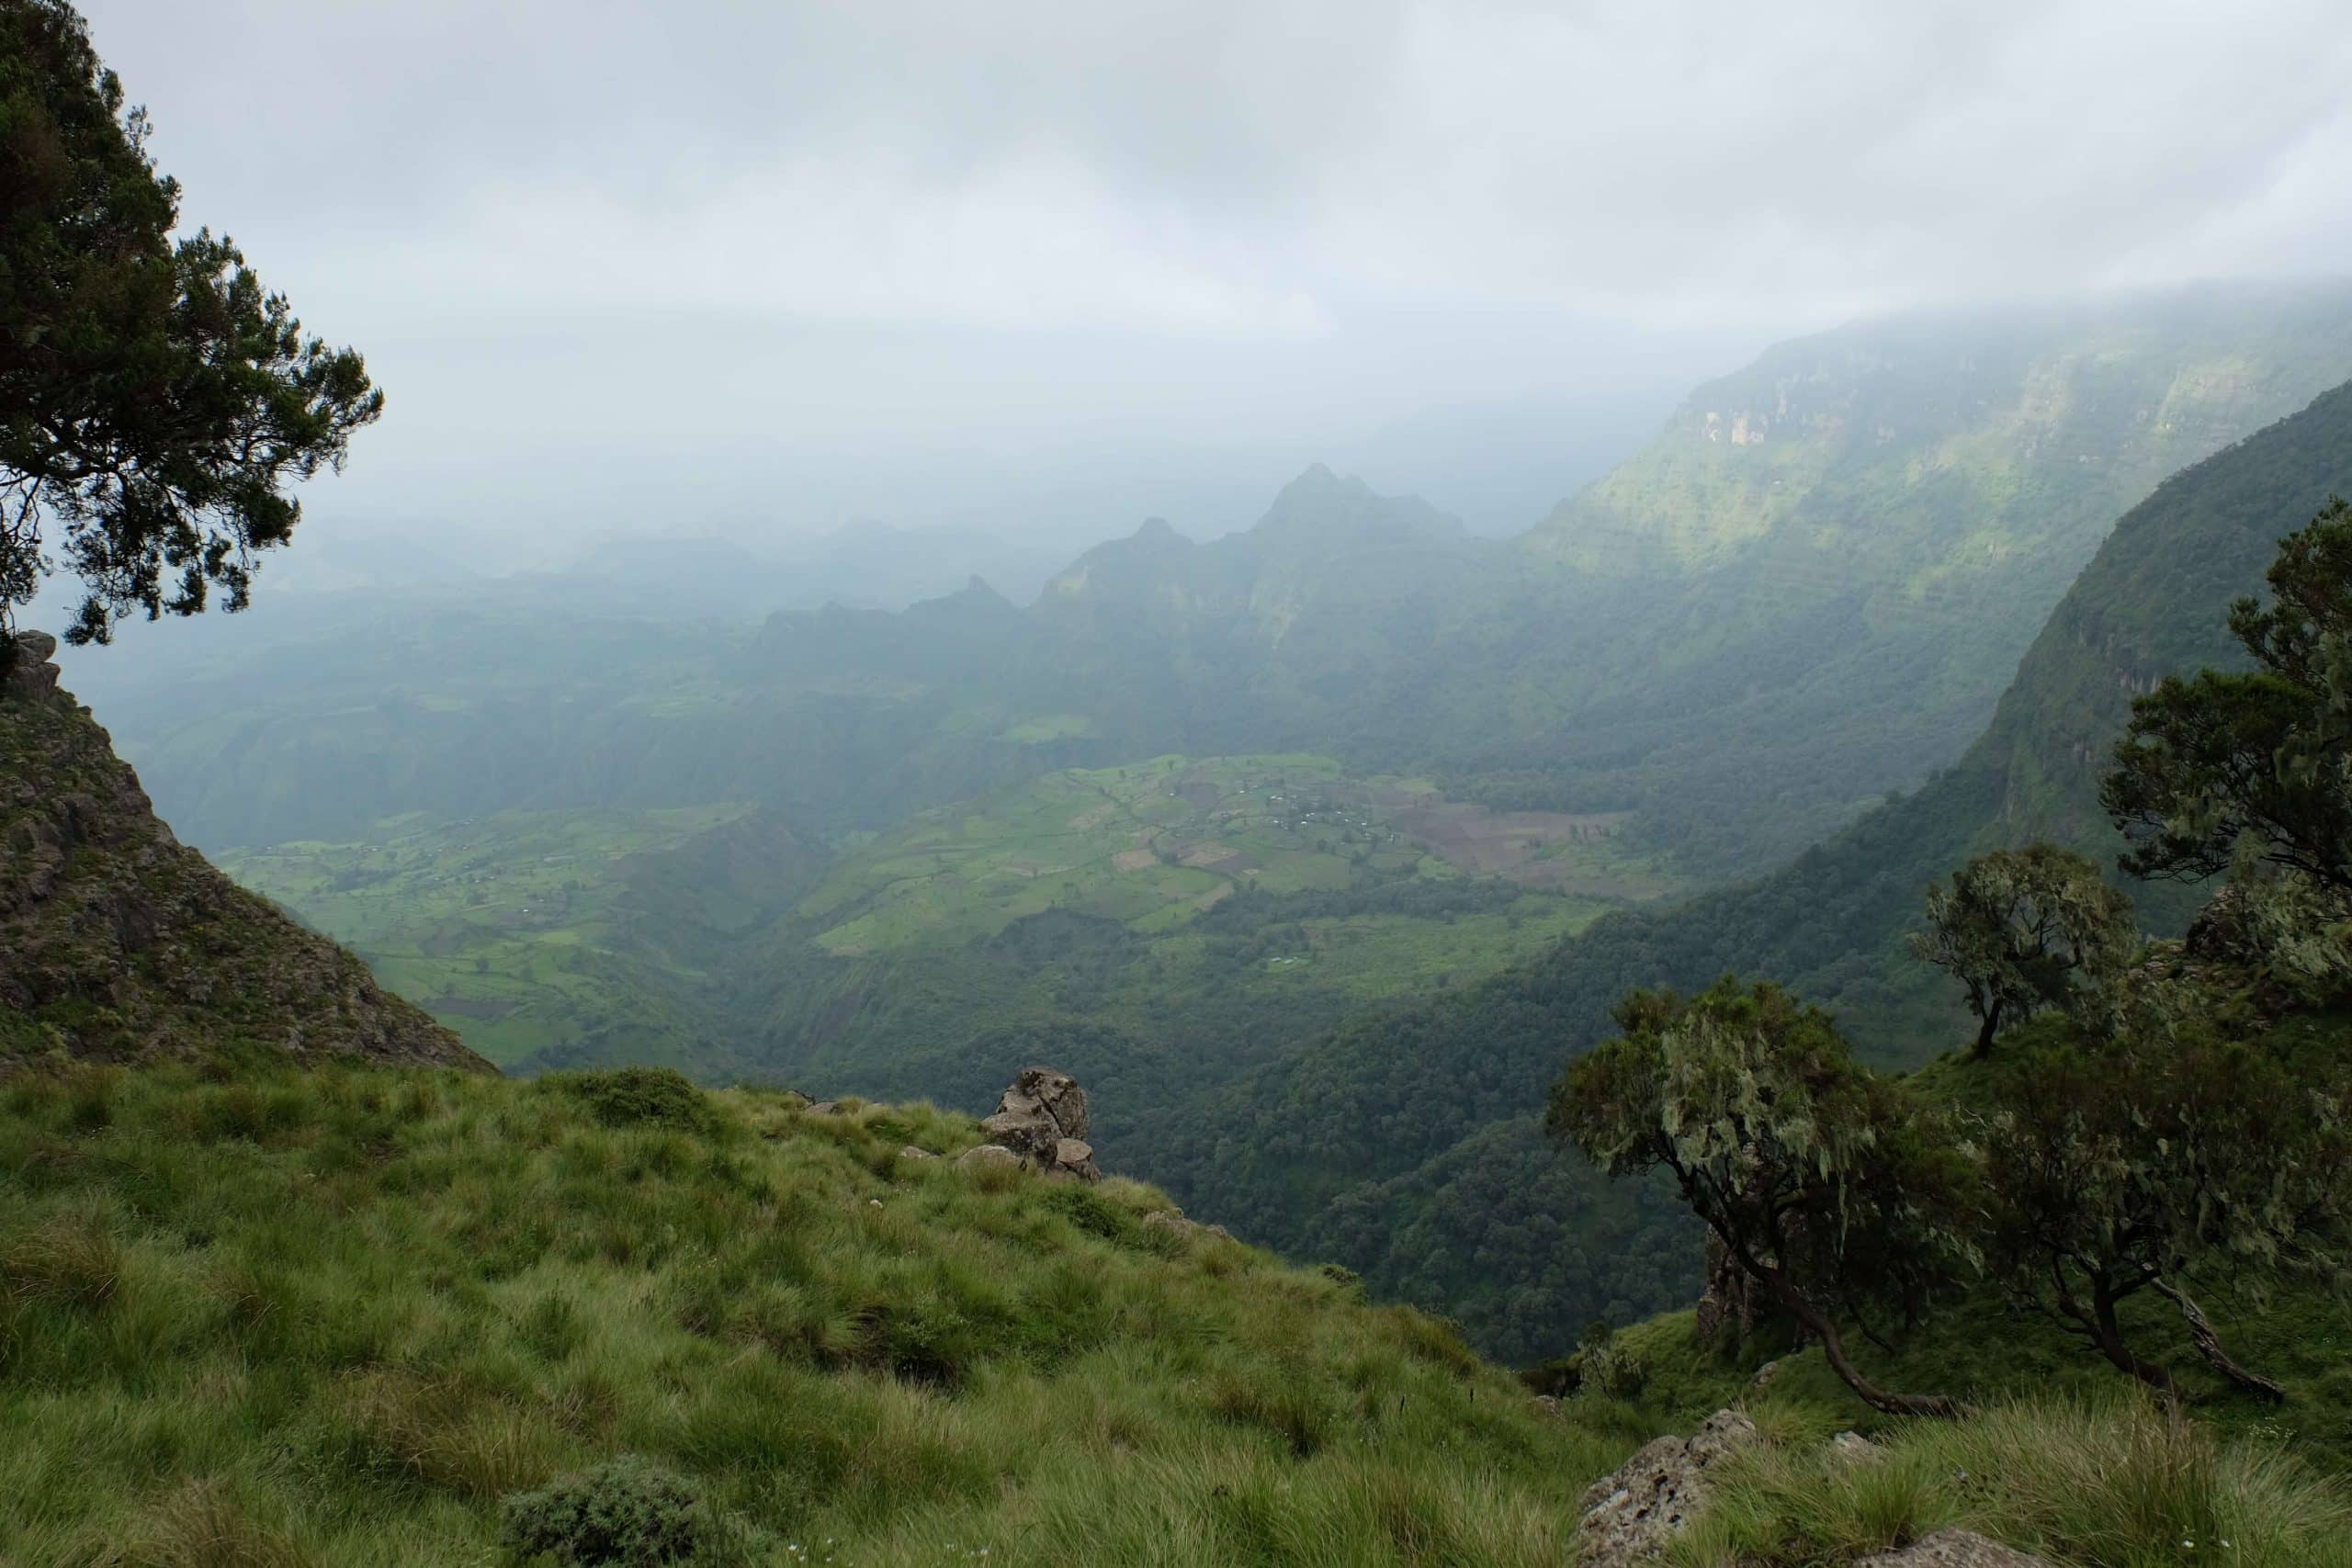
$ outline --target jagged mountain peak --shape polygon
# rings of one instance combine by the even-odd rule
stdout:
[[[1017,614],[1016,606],[982,578],[976,574],[969,576],[965,586],[949,594],[917,602],[908,613],[934,616],[945,614],[964,615],[994,615]]]
[[[1467,534],[1463,523],[1414,495],[1384,495],[1357,476],[1341,476],[1318,461],[1284,487],[1248,536],[1255,539],[1303,535],[1337,544],[1355,540],[1381,538],[1453,538]]]

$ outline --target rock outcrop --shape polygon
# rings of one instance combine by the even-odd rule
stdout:
[[[1830,1439],[1828,1450],[1830,1456],[1840,1463],[1853,1465],[1876,1463],[1886,1457],[1887,1450],[1849,1429],[1838,1432]]]
[[[1001,1098],[997,1111],[981,1123],[995,1145],[1007,1149],[1047,1175],[1099,1181],[1102,1173],[1093,1159],[1092,1146],[1084,1140],[1091,1125],[1086,1094],[1074,1078],[1049,1067],[1026,1067]]]
[[[2052,1568],[2046,1559],[2018,1551],[1970,1530],[1956,1528],[1942,1530],[1899,1550],[1877,1554],[1860,1560],[1855,1568]]]
[[[0,1067],[49,1053],[120,1061],[224,1047],[274,1047],[294,1053],[495,1070],[421,1010],[379,989],[362,961],[233,883],[169,832],[104,730],[55,682],[51,638],[19,633],[13,670],[0,686]]]
[[[14,634],[14,660],[0,661],[0,695],[38,696],[56,690],[61,672],[55,664],[49,662],[57,649],[56,639],[44,632],[29,631]]]
[[[1578,1530],[1582,1562],[1589,1568],[1631,1568],[1654,1557],[1699,1514],[1708,1497],[1707,1472],[1735,1453],[1758,1440],[1758,1429],[1746,1416],[1725,1409],[1712,1416],[1690,1439],[1664,1436],[1643,1448],[1617,1472],[1589,1488],[1583,1498]]]

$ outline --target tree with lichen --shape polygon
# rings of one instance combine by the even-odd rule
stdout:
[[[2004,1071],[1984,1127],[1986,1260],[2010,1298],[2071,1330],[2112,1365],[2170,1397],[2177,1386],[2172,1369],[2146,1358],[2120,1324],[2119,1305],[2144,1290],[2167,1298],[2181,1314],[2203,1359],[2230,1382],[2264,1398],[2278,1398],[2278,1385],[2233,1359],[2192,1293],[2193,1280],[2259,1280],[2296,1272],[2340,1279],[2345,1269],[2338,1238],[2352,1192],[2352,1152],[2335,1099],[2269,1048],[2193,1011],[2165,1006],[2139,1010],[2122,1032],[2106,1036],[2069,1028],[2040,1041]]]
[[[2120,974],[2140,942],[2130,900],[2105,882],[2093,863],[2081,856],[2046,842],[2021,849],[1996,851],[1974,860],[1928,894],[1925,929],[1911,937],[1914,954],[1961,980],[1979,1025],[1974,1052],[1988,1055],[1997,1032],[2047,1009],[2073,1010]]]
[[[1832,1368],[1866,1402],[1887,1414],[1950,1416],[1960,1412],[1951,1398],[1881,1390],[1854,1365],[1845,1345],[1849,1326],[1877,1338],[1870,1317],[1886,1312],[1908,1324],[1968,1263],[1970,1165],[1958,1142],[1898,1084],[1860,1066],[1828,1016],[1768,982],[1745,987],[1728,976],[1691,999],[1666,992],[1634,992],[1615,1010],[1623,1033],[1574,1062],[1552,1089],[1546,1128],[1613,1177],[1666,1169],[1695,1213],[1745,1271],[1821,1346]]]
[[[301,514],[288,487],[344,462],[351,433],[378,418],[383,404],[357,353],[306,336],[284,297],[266,291],[233,242],[203,230],[178,239],[180,186],[156,172],[146,147],[150,122],[96,56],[85,22],[63,0],[0,0],[0,673],[15,658],[14,613],[60,571],[78,577],[82,596],[64,637],[74,644],[105,643],[121,616],[198,614],[218,590],[232,612],[247,604],[257,553],[287,542]]]
[[[2132,716],[2101,793],[2102,803],[2131,842],[2121,864],[2141,876],[2199,882],[2246,858],[2311,879],[2340,901],[2352,897],[2352,509],[2339,497],[2283,541],[2267,575],[2271,602],[2240,598],[2229,611],[2229,626],[2254,665],[2243,671],[2201,671],[2192,678],[2169,677],[2133,703]]]

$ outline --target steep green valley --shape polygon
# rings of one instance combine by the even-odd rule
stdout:
[[[1610,1009],[1628,989],[1663,984],[1695,988],[1729,971],[1778,977],[1835,1010],[1872,1059],[1913,1066],[1966,1031],[1955,992],[1901,951],[1929,883],[1982,850],[2048,836],[2107,856],[2115,843],[2096,799],[2096,783],[2132,697],[2164,673],[2235,659],[2222,618],[2231,599],[2256,590],[2279,535],[2352,486],[2352,389],[2344,389],[2171,480],[2124,517],[2035,640],[1986,733],[1955,766],[1770,876],[1663,911],[1623,913],[1464,994],[1355,1021],[1208,1100],[1154,1173],[1184,1198],[1214,1189],[1232,1223],[1282,1245],[1342,1258],[1377,1283],[1446,1308],[1509,1354],[1535,1355],[1595,1295],[1653,1310],[1690,1286],[1692,1261],[1661,1280],[1650,1254],[1607,1259],[1564,1294],[1549,1220],[1590,1177],[1561,1163],[1534,1131],[1544,1083],[1561,1063],[1608,1032]],[[2141,886],[2148,919],[2162,926],[2182,919],[2177,894]],[[1619,1269],[1637,1287],[1594,1290]]]
[[[134,731],[132,753],[165,779],[198,774],[191,832],[256,834],[264,823],[320,823],[295,847],[251,836],[228,860],[498,1059],[526,1070],[659,1060],[703,1076],[983,1105],[1011,1053],[1057,1058],[1099,1085],[1138,1170],[1281,1247],[1343,1258],[1381,1288],[1458,1315],[1482,1346],[1532,1356],[1589,1315],[1624,1319],[1685,1300],[1693,1278],[1686,1230],[1637,1192],[1600,1200],[1532,1134],[1533,1088],[1628,987],[1742,969],[1784,976],[1837,1007],[1880,1060],[1917,1059],[1960,1027],[1951,996],[1895,953],[1927,882],[1975,850],[2039,835],[2103,844],[2088,788],[2129,689],[2220,650],[2215,611],[2249,581],[2267,531],[2352,480],[2335,457],[2337,396],[2159,487],[2167,467],[2229,441],[2352,360],[2340,289],[2197,290],[2103,308],[1880,322],[1791,344],[1694,398],[1657,442],[1518,542],[1471,539],[1433,508],[1313,470],[1248,532],[1200,544],[1159,523],[1087,554],[1024,609],[979,584],[899,615],[833,608],[681,636],[518,604],[513,620],[447,609],[393,631],[395,692],[368,695],[379,664],[326,659],[276,684],[266,719]],[[578,875],[534,843],[533,821],[594,838]],[[1707,893],[1737,870],[1767,867],[1860,811],[1854,824],[1775,874]],[[515,896],[449,897],[466,852]],[[2062,602],[2064,573],[2151,486]],[[673,830],[727,815],[726,848]]]
[[[2019,655],[2113,521],[2169,473],[2286,414],[2352,372],[2352,295],[2322,285],[2195,288],[2093,308],[1896,318],[1793,342],[1694,395],[1656,442],[1516,540],[1474,538],[1433,505],[1312,468],[1245,531],[1198,542],[1159,520],[1087,552],[1022,606],[980,583],[905,611],[782,610],[758,627],[571,606],[551,584],[350,602],[326,638],[312,634],[105,694],[108,714],[180,830],[208,847],[352,840],[412,810],[447,819],[514,809],[669,807],[758,801],[820,835],[888,831],[910,815],[1069,767],[1120,767],[1157,755],[1329,754],[1353,773],[1418,776],[1496,809],[1624,816],[1628,840],[1690,883],[1759,874],[1956,758],[1984,726]],[[225,723],[204,694],[226,681],[259,688]]]
[[[2352,276],[2341,276],[2346,31],[2324,6],[361,6],[0,0],[0,1566],[14,1568],[2352,1568]]]

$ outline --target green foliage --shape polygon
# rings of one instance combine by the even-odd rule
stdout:
[[[1768,982],[1743,987],[1728,976],[1695,998],[1636,991],[1617,1010],[1623,1034],[1574,1062],[1554,1089],[1546,1126],[1611,1177],[1666,1169],[1687,1201],[1743,1270],[1821,1341],[1836,1367],[1873,1406],[1912,1414],[1951,1415],[1949,1399],[1883,1393],[1846,1361],[1839,1327],[1883,1305],[1911,1320],[1970,1251],[1960,1223],[1965,1169],[1936,1126],[1900,1088],[1857,1066],[1828,1017]]]
[[[2057,1026],[2039,1031],[2012,1070],[1999,1076],[1980,1134],[1986,1152],[1987,1250],[1996,1276],[2017,1302],[2053,1316],[2120,1370],[2166,1392],[2177,1382],[2172,1370],[2144,1359],[2128,1344],[2115,1307],[2147,1288],[2174,1302],[2196,1328],[2203,1317],[2191,1294],[2200,1278],[2235,1284],[2312,1269],[2333,1280],[2345,1277],[2341,1238],[2352,1215],[2352,1151],[2337,1107],[2347,1080],[2343,1066],[2310,1054],[2289,1059],[2278,1036],[2240,1034],[2210,990],[2203,1000],[2174,1001],[2151,1017],[2129,1008],[2123,1030],[2111,1035]],[[2199,1347],[2218,1370],[2263,1393],[2278,1392],[2266,1379],[2242,1371],[2208,1331]]]
[[[223,870],[357,951],[386,986],[424,1006],[491,1060],[508,1065],[554,1046],[594,1040],[604,1061],[659,1062],[722,1071],[709,1043],[728,1036],[729,1021],[707,972],[742,934],[779,917],[830,855],[772,814],[721,806],[669,810],[514,811],[444,824],[403,817],[351,843],[297,842],[216,854]]]
[[[1648,1380],[1648,1367],[1638,1351],[1605,1322],[1597,1321],[1588,1326],[1575,1353],[1522,1372],[1521,1380],[1535,1392],[1558,1397],[1583,1394],[1603,1399],[1630,1401],[1641,1393]]]
[[[689,1130],[706,1128],[713,1119],[706,1095],[681,1074],[669,1068],[626,1067],[552,1075],[545,1081],[579,1100],[605,1127],[653,1124]]]
[[[2034,641],[1986,730],[1953,767],[1768,876],[1667,909],[1624,911],[1488,979],[1387,1013],[1351,1020],[1182,1111],[1171,1154],[1152,1168],[1193,1202],[1189,1172],[1216,1173],[1218,1216],[1254,1237],[1351,1262],[1379,1289],[1443,1281],[1418,1299],[1476,1325],[1489,1347],[1530,1360],[1558,1352],[1563,1326],[1602,1314],[1622,1322],[1690,1300],[1697,1288],[1697,1236],[1671,1197],[1631,1190],[1602,1197],[1604,1180],[1581,1161],[1545,1159],[1535,1115],[1563,1063],[1611,1033],[1611,1007],[1633,988],[1701,989],[1727,971],[1774,977],[1835,1013],[1866,1061],[1911,1067],[1938,1056],[1967,1027],[1964,1012],[1904,950],[1926,888],[1975,854],[2043,839],[2104,857],[2116,844],[2098,801],[2099,768],[2129,717],[2129,696],[2170,672],[2243,657],[2220,627],[2231,600],[2256,585],[2275,555],[2280,518],[2312,514],[2333,493],[2352,494],[2352,388],[2338,388],[2297,414],[2177,475],[2123,517]],[[2143,921],[2177,931],[2195,906],[2143,889]],[[1605,1205],[1638,1205],[1632,1226],[1608,1230]],[[1611,1245],[1585,1247],[1577,1234],[1611,1234]],[[1537,1208],[1571,1220],[1546,1227]]]
[[[509,1496],[502,1504],[507,1545],[522,1558],[548,1557],[563,1565],[613,1564],[620,1568],[651,1568],[695,1559],[706,1550],[715,1533],[707,1505],[689,1483],[636,1455],[623,1455],[583,1471],[560,1477],[543,1488]]]
[[[2352,896],[2352,506],[2336,497],[2302,529],[2284,539],[2267,575],[2272,603],[2241,598],[2229,612],[2230,629],[2256,667],[2239,674],[2206,670],[2188,679],[2172,676],[2138,700],[2100,798],[2132,842],[2122,863],[2139,875],[2201,881],[2247,855],[2312,879],[2341,899]]]
[[[342,464],[352,432],[378,418],[383,404],[356,353],[306,337],[283,297],[266,293],[233,243],[204,231],[177,240],[179,186],[153,169],[144,111],[126,110],[122,85],[97,59],[84,22],[63,0],[10,0],[0,13],[0,318],[12,345],[0,385],[0,633],[51,569],[44,545],[81,579],[85,593],[67,640],[103,643],[123,613],[195,615],[217,586],[233,611],[248,602],[254,553],[286,542],[300,515],[288,486]],[[13,641],[0,636],[0,673],[16,655]]]
[[[2015,851],[1996,851],[1974,860],[1928,893],[1926,929],[1911,938],[1914,955],[1953,975],[1966,988],[1970,1010],[1980,1021],[1978,1050],[1987,1050],[2004,1022],[2023,1022],[2042,1008],[2071,1010],[2117,979],[2139,944],[2130,899],[2103,881],[2096,866],[2079,854],[2043,842]]]

